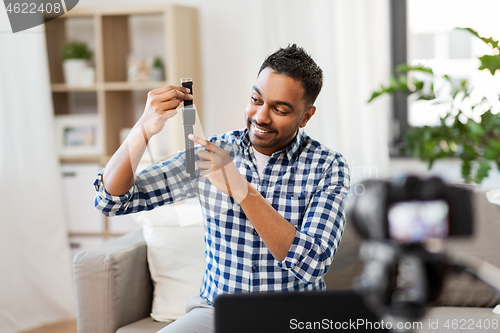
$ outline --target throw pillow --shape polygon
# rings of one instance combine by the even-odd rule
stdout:
[[[152,210],[130,215],[143,227],[144,237],[148,248],[147,252],[150,271],[154,286],[153,303],[151,317],[158,321],[171,321],[177,319],[183,315],[189,299],[199,294],[201,284],[205,266],[204,257],[204,236],[203,219],[199,202],[197,198],[178,204],[161,206]]]

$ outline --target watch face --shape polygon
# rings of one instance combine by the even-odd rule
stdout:
[[[183,111],[183,125],[186,126],[192,126],[195,124],[196,118],[196,112],[194,108],[184,108]]]
[[[191,78],[182,78],[181,81],[181,85],[186,88],[188,88],[190,89],[190,93],[192,96],[193,92],[193,87],[192,89],[193,83]],[[193,100],[185,100],[184,103],[184,107],[187,107],[193,105]]]

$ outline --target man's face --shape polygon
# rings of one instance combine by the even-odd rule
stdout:
[[[258,77],[251,94],[250,100],[247,106],[245,115],[251,143],[258,152],[269,155],[288,146],[294,139],[299,127],[304,127],[315,111],[315,107],[306,104],[304,97],[304,89],[299,81],[283,74],[278,74],[269,68],[265,68]]]

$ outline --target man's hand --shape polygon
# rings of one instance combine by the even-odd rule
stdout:
[[[162,130],[167,120],[176,115],[177,111],[176,110],[182,101],[194,99],[190,93],[189,89],[181,86],[168,86],[153,90],[149,92],[144,112],[136,125],[143,126],[148,136],[148,139]]]
[[[201,172],[201,175],[207,179],[222,192],[234,198],[239,203],[245,199],[248,193],[248,187],[249,185],[245,178],[241,175],[228,153],[221,148],[195,135],[189,135],[189,139],[203,146],[206,150],[201,151],[198,153],[199,161],[197,164]]]
[[[135,179],[135,172],[149,140],[154,135],[160,132],[165,125],[166,121],[177,113],[176,109],[182,101],[194,98],[189,93],[189,89],[177,86],[168,86],[153,90],[149,92],[144,112],[121,146],[109,161],[102,176],[103,182],[108,193],[115,195],[121,195],[127,192],[133,184]]]

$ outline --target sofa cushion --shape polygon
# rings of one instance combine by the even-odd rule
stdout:
[[[117,330],[116,333],[155,333],[167,326],[170,322],[159,322],[150,317],[147,317],[143,319],[123,327]]]
[[[158,207],[153,210],[131,215],[138,222],[142,224],[144,236],[147,246],[148,263],[154,286],[154,293],[151,317],[158,321],[170,321],[178,318],[185,314],[185,310],[188,300],[199,293],[205,266],[204,257],[204,236],[203,219],[199,202],[197,198],[187,200],[180,204],[167,205]]]

